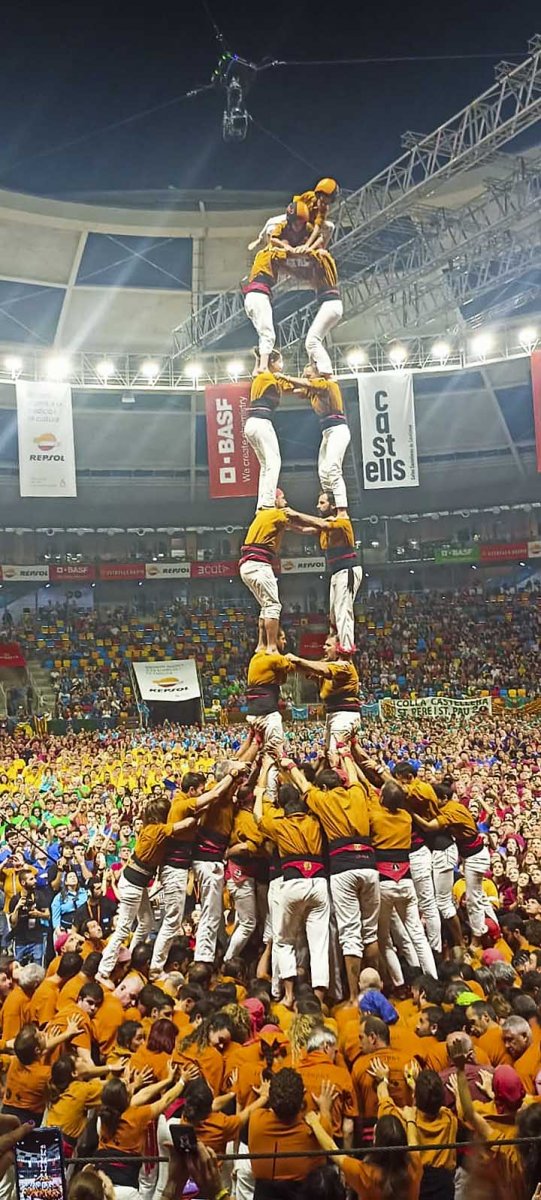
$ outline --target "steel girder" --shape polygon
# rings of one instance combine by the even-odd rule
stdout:
[[[443,180],[464,171],[494,155],[499,148],[541,117],[541,40],[535,37],[530,44],[531,55],[515,68],[505,63],[494,86],[434,132],[415,141],[408,152],[342,203],[334,235],[333,249],[345,275],[376,261],[387,248],[384,227],[400,246],[410,239],[411,227],[406,218],[412,216],[426,189],[436,180]],[[175,355],[185,354],[196,348],[213,345],[245,321],[242,298],[237,291],[222,294],[211,301],[174,331]]]

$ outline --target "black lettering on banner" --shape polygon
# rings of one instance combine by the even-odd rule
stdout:
[[[388,393],[383,390],[377,390],[374,395],[373,401],[375,412],[375,428],[377,432],[372,438],[371,457],[367,457],[364,464],[364,472],[366,481],[370,484],[400,482],[406,478],[406,464],[402,458],[397,458],[396,443],[396,437],[391,431],[391,423],[389,413]]]

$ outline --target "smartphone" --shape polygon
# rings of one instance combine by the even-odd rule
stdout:
[[[62,1148],[61,1130],[55,1127],[45,1128],[40,1127],[25,1136],[15,1147],[15,1166],[18,1200],[66,1200],[67,1196]]]
[[[191,1125],[175,1121],[170,1124],[170,1129],[171,1137],[175,1150],[179,1153],[197,1153],[197,1138],[195,1130]]]

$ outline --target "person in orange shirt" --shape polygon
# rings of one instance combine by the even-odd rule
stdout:
[[[325,554],[330,579],[329,602],[329,616],[331,633],[337,633],[340,655],[351,656],[354,650],[354,602],[363,579],[363,571],[358,561],[353,528],[346,508],[339,506],[332,491],[326,490],[319,495],[317,505],[318,517],[288,509],[289,518],[294,526],[319,533],[320,545]]]
[[[322,1081],[326,1080],[335,1092],[332,1104],[332,1134],[339,1139],[345,1148],[350,1148],[353,1144],[354,1119],[359,1116],[359,1112],[352,1077],[346,1067],[337,1065],[336,1058],[338,1047],[337,1038],[328,1028],[315,1029],[308,1039],[305,1052],[299,1058],[297,1068],[304,1081],[308,1107],[312,1107],[312,1096],[319,1093]]]
[[[276,576],[272,565],[278,556],[282,538],[290,522],[286,511],[287,501],[281,489],[276,489],[273,507],[259,508],[246,533],[239,560],[239,571],[242,581],[255,598],[259,606],[259,639],[256,654],[278,655],[282,650],[279,644],[281,607]],[[260,689],[256,694],[260,701],[259,705],[248,705],[249,714],[256,716],[264,716],[274,710],[261,702],[265,697],[261,687],[273,681],[258,677],[261,672],[256,670],[259,664],[249,664],[248,682],[249,690]],[[291,668],[289,663],[278,664],[285,675]],[[251,667],[253,679],[249,678]]]
[[[255,1178],[254,1200],[259,1200],[266,1192],[263,1182],[272,1181],[276,1184],[303,1180],[313,1170],[323,1165],[324,1161],[314,1136],[305,1122],[305,1103],[303,1079],[299,1072],[290,1068],[284,1068],[272,1076],[270,1083],[268,1106],[252,1114],[248,1130],[248,1149],[254,1156],[251,1161],[252,1171]],[[331,1128],[331,1093],[327,1092],[322,1101],[322,1116],[329,1132]],[[287,1158],[288,1150],[292,1154],[304,1156]],[[255,1157],[266,1153],[269,1157]],[[284,1157],[275,1157],[278,1153]]]
[[[90,981],[82,987],[76,1004],[64,1006],[54,1019],[54,1027],[62,1031],[67,1029],[75,1019],[78,1024],[78,1032],[72,1039],[72,1043],[77,1052],[77,1057],[86,1065],[92,1068],[93,1064],[91,1050],[95,1035],[93,1024],[93,1019],[103,1001],[103,991],[100,985],[94,981]]]
[[[80,931],[85,940],[81,949],[81,953],[84,960],[92,952],[102,953],[106,943],[103,937],[102,927],[97,920],[91,918],[81,924]]]
[[[232,1025],[228,1016],[218,1012],[204,1021],[189,1035],[177,1043],[173,1056],[173,1062],[183,1065],[195,1062],[215,1095],[221,1094],[225,1070],[223,1051],[229,1045],[232,1035]]]
[[[225,960],[229,962],[233,956],[240,955],[248,943],[257,926],[257,881],[261,876],[262,867],[266,862],[266,857],[263,851],[264,837],[253,815],[254,801],[254,794],[247,785],[238,789],[237,806],[230,837],[230,842],[225,855],[227,863],[225,874],[225,881],[231,898],[234,903],[236,918],[235,926],[225,953]]]
[[[138,916],[142,935],[140,940],[144,940],[144,934],[149,932],[153,922],[148,893],[148,887],[162,859],[167,840],[186,827],[186,821],[172,823],[169,819],[170,804],[167,799],[151,799],[144,808],[143,827],[137,839],[130,861],[124,868],[120,876],[118,887],[120,902],[115,929],[108,942],[100,966],[99,981],[112,989],[110,978],[116,964],[121,945],[130,937],[135,920]],[[187,819],[191,827],[195,819],[191,817]]]
[[[308,1112],[305,1119],[323,1152],[332,1153],[332,1162],[340,1168],[348,1185],[360,1200],[380,1200],[384,1197],[394,1197],[401,1200],[418,1200],[423,1171],[419,1153],[408,1153],[407,1148],[418,1144],[414,1110],[406,1107],[406,1131],[397,1116],[383,1116],[377,1120],[374,1131],[374,1144],[376,1151],[365,1161],[334,1152],[338,1150],[337,1144],[324,1127],[317,1112]]]
[[[64,1158],[72,1158],[76,1142],[86,1127],[88,1111],[96,1108],[101,1100],[103,1082],[100,1078],[84,1079],[78,1077],[73,1059],[69,1054],[62,1054],[52,1067],[47,1098],[48,1103],[43,1122],[45,1126],[59,1128],[62,1132]],[[109,1073],[109,1066],[100,1069],[103,1075]]]
[[[536,1095],[535,1080],[541,1068],[541,1055],[540,1046],[534,1042],[529,1022],[523,1017],[512,1015],[503,1022],[502,1032],[505,1048],[512,1060],[513,1067],[519,1076],[526,1091],[530,1095]]]
[[[43,981],[45,975],[44,968],[32,963],[19,969],[16,984],[6,998],[0,1015],[1,1029],[1,1038],[3,1046],[12,1046],[17,1035],[24,1025],[29,1021],[31,1000],[38,987]]]
[[[501,1025],[497,1022],[495,1011],[489,1002],[479,1001],[469,1005],[465,1012],[468,1031],[475,1039],[475,1046],[485,1051],[492,1066],[496,1067],[503,1064],[512,1065],[512,1059],[506,1049]]]
[[[175,1047],[178,1032],[175,1024],[167,1019],[158,1019],[152,1026],[145,1045],[141,1046],[133,1055],[131,1062],[131,1069],[139,1071],[149,1067],[155,1080],[163,1080],[167,1076],[169,1063]]]
[[[29,1020],[43,1026],[52,1021],[59,1004],[59,998],[65,986],[73,979],[81,978],[80,974],[83,960],[79,953],[69,953],[61,957],[57,973],[44,978],[35,991],[29,1004]],[[83,984],[79,983],[79,990]]]
[[[210,1088],[204,1079],[193,1079],[186,1084],[185,1101],[182,1111],[182,1121],[193,1126],[198,1140],[220,1155],[225,1153],[227,1143],[237,1138],[253,1113],[266,1105],[269,1092],[269,1082],[263,1082],[259,1088],[260,1093],[252,1102],[232,1116],[227,1116],[217,1107],[225,1098],[214,1099]]]
[[[407,1055],[391,1048],[389,1027],[379,1017],[369,1016],[364,1023],[361,1036],[361,1055],[354,1063],[351,1071],[359,1109],[361,1130],[367,1129],[372,1130],[378,1109],[377,1088],[377,1080],[373,1068],[373,1059],[378,1058],[389,1070],[389,1090],[391,1097],[399,1107],[407,1105],[409,1097],[404,1076],[404,1071],[408,1061]]]
[[[53,1050],[62,1044],[72,1042],[79,1032],[79,1023],[75,1020],[71,1020],[63,1031],[47,1036],[34,1025],[26,1024],[17,1035],[14,1044],[14,1055],[7,1070],[6,1082],[2,1112],[16,1117],[20,1121],[31,1121],[35,1124],[40,1125],[46,1105],[48,1087],[51,1071],[49,1057]]]
[[[192,1024],[190,1019],[195,1005],[202,998],[204,994],[200,988],[187,985],[183,985],[178,992],[177,999],[173,1016],[173,1020],[179,1032],[184,1036],[191,1032]]]
[[[140,1089],[133,1094],[121,1080],[115,1079],[105,1083],[98,1112],[100,1123],[99,1145],[97,1158],[102,1159],[101,1168],[117,1188],[123,1189],[119,1194],[127,1197],[128,1193],[124,1189],[134,1189],[134,1198],[138,1194],[139,1174],[145,1147],[145,1138],[149,1124],[157,1119],[182,1094],[186,1081],[183,1074],[178,1078],[172,1069],[165,1079]],[[111,1150],[118,1161],[111,1161]]]
[[[420,1041],[418,1049],[418,1055],[422,1060],[424,1067],[437,1072],[445,1069],[449,1064],[445,1036],[439,1032],[444,1019],[444,1010],[437,1006],[428,1006],[420,1012],[415,1031],[417,1037]]]

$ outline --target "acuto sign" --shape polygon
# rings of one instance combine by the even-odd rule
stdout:
[[[209,473],[209,496],[213,498],[256,496],[257,492],[259,468],[257,461],[244,435],[244,426],[250,409],[249,382],[245,384],[235,383],[207,387],[205,393],[206,419]]]

